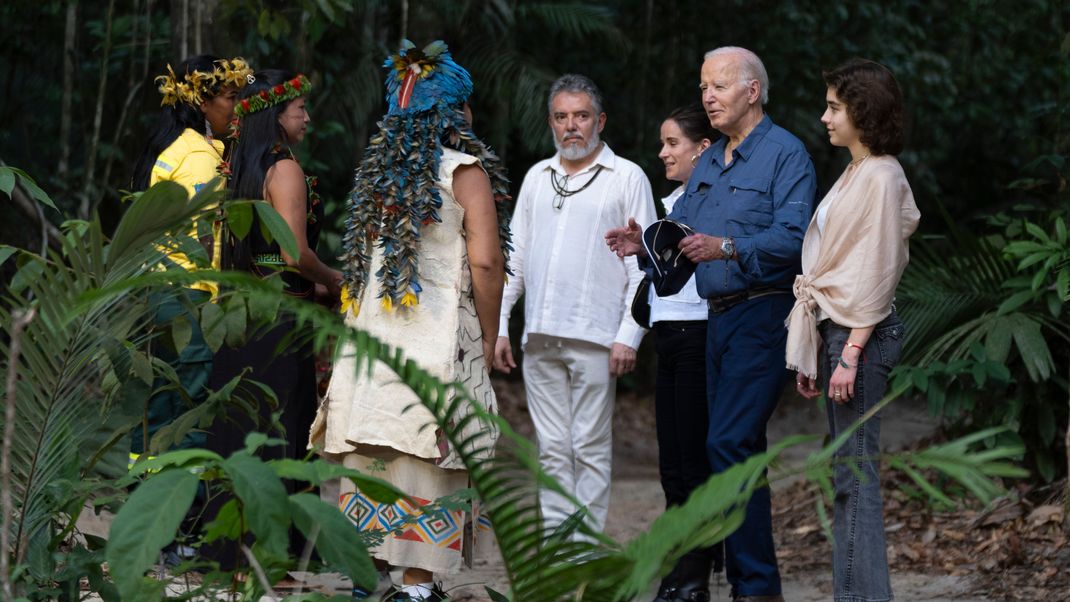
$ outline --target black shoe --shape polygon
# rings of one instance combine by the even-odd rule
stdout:
[[[658,595],[653,602],[710,602],[710,593],[707,587],[687,587],[664,586],[659,589]]]
[[[429,594],[421,597],[414,596],[402,590],[404,586],[392,585],[384,594],[379,602],[411,601],[416,602],[426,601],[427,602],[449,602],[449,596],[443,591],[438,583],[433,584]]]
[[[674,601],[693,602],[706,602],[710,601],[709,583],[711,566],[714,562],[716,557],[715,550],[702,549],[690,552],[681,557],[674,568],[661,582],[655,602],[670,602]]]

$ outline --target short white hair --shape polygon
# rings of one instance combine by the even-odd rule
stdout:
[[[739,75],[742,80],[755,80],[759,82],[760,90],[760,102],[763,106],[768,102],[769,80],[767,72],[761,59],[753,52],[745,48],[733,46],[725,46],[708,51],[704,56],[704,61],[719,56],[734,55],[737,59],[736,65],[739,70]]]

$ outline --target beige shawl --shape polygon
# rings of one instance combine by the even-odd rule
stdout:
[[[796,277],[793,289],[797,300],[786,322],[789,330],[786,349],[786,367],[816,379],[820,337],[817,330],[816,314],[818,306],[838,325],[854,329],[874,326],[890,314],[896,288],[909,259],[908,239],[917,227],[920,215],[901,166],[894,156],[870,156],[859,165],[850,180],[840,189],[846,170],[818,207],[828,204],[824,233],[818,230],[816,210],[807,230],[802,247],[802,274]]]

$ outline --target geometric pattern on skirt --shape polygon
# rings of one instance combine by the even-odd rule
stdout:
[[[432,502],[421,498],[400,499],[391,504],[375,502],[358,492],[341,494],[339,504],[344,513],[360,532],[381,531],[398,540],[411,541],[454,550],[461,550],[465,511],[445,511],[440,509],[424,514],[420,508]],[[480,515],[477,524],[477,530],[490,532],[490,521]]]

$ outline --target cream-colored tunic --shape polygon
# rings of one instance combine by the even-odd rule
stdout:
[[[453,171],[460,165],[478,164],[476,157],[443,148],[437,185],[442,199],[441,223],[425,225],[421,230],[419,276],[422,289],[418,306],[384,309],[378,297],[379,281],[373,276],[382,264],[381,252],[373,255],[369,279],[356,315],[348,314],[345,321],[350,326],[367,331],[385,343],[401,348],[407,357],[444,382],[460,381],[484,408],[496,413],[496,400],[484,362],[479,321],[475,309],[463,225],[464,211],[452,194]],[[459,458],[433,426],[431,413],[419,404],[417,397],[385,364],[377,363],[370,378],[365,373],[357,374],[351,348],[343,348],[335,364],[329,388],[312,429],[312,442],[329,455],[346,454],[365,446],[385,447],[430,461],[442,468],[463,469]],[[489,454],[498,435],[491,425],[473,420],[465,437],[477,430],[486,435],[481,442]]]

